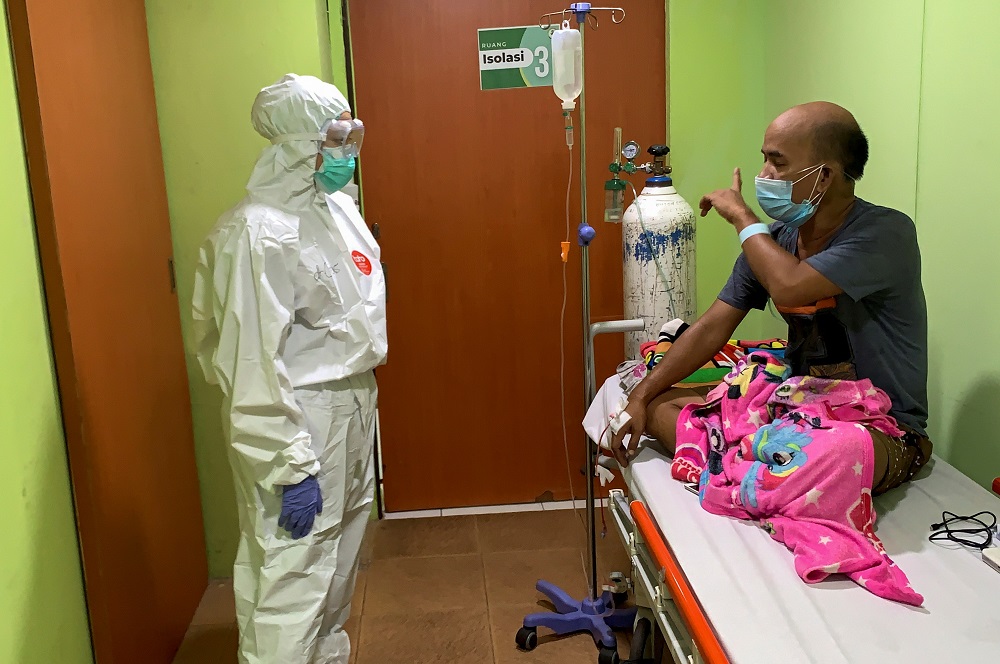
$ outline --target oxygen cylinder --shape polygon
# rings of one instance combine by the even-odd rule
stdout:
[[[627,333],[625,339],[626,359],[640,359],[640,344],[656,340],[663,324],[677,318],[693,324],[696,311],[695,216],[692,208],[677,192],[673,186],[668,167],[662,167],[667,150],[666,146],[653,146],[649,150],[661,167],[651,171],[657,174],[649,178],[640,194],[624,213],[622,220],[624,256],[624,319],[642,318],[646,324],[642,332]]]

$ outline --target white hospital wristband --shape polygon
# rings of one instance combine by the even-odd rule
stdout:
[[[741,245],[746,242],[747,239],[755,235],[762,234],[769,234],[769,229],[767,225],[763,223],[754,223],[743,229],[739,234],[739,238]]]

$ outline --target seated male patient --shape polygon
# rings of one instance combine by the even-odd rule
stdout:
[[[854,185],[862,177],[868,157],[868,141],[852,114],[833,103],[815,102],[795,107],[781,114],[766,130],[762,150],[765,165],[756,180],[756,197],[763,211],[775,221],[765,227],[745,203],[739,169],[734,172],[732,187],[708,194],[700,200],[701,217],[713,209],[740,234],[742,249],[729,280],[711,307],[676,341],[653,371],[632,390],[626,412],[631,418],[612,440],[616,457],[624,466],[635,451],[635,443],[627,452],[622,442],[627,434],[635,442],[642,432],[656,438],[672,453],[675,447],[677,417],[685,404],[703,402],[705,392],[673,387],[711,358],[733,334],[750,309],[763,309],[769,298],[789,324],[787,360],[794,374],[843,379],[868,379],[892,399],[892,415],[906,434],[897,439],[872,430],[875,464],[872,489],[877,495],[908,481],[929,459],[932,445],[926,436],[927,406],[927,311],[921,281],[921,260],[914,223],[906,214],[857,198]]]

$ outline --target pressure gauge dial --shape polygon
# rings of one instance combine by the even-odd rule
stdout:
[[[636,158],[640,151],[640,145],[634,141],[630,141],[622,147],[622,153],[625,158],[630,161]]]

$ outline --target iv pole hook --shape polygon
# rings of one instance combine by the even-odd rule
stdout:
[[[543,14],[539,20],[538,26],[543,29],[548,29],[554,26],[550,18],[559,15],[564,22],[567,14],[572,15],[586,14],[588,26],[595,30],[599,28],[599,21],[593,12],[604,11],[609,11],[611,14],[611,19],[614,24],[620,24],[625,20],[626,14],[625,9],[618,7],[590,7],[584,10],[576,10],[576,3],[571,7],[560,11]]]

